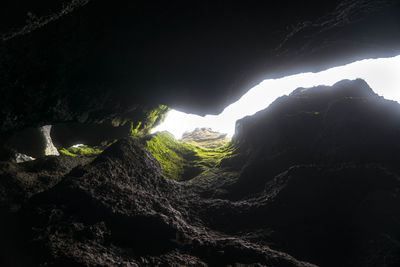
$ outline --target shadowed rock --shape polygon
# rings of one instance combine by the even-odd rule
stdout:
[[[220,162],[189,181],[179,182],[163,177],[161,165],[143,146],[143,140],[131,137],[116,142],[93,160],[82,157],[50,157],[20,164],[1,162],[0,184],[2,221],[0,227],[2,251],[11,251],[0,255],[2,266],[29,265],[67,266],[126,265],[249,266],[354,266],[398,266],[400,262],[400,170],[397,160],[400,156],[400,104],[377,96],[364,81],[341,81],[332,87],[302,88],[276,100],[270,107],[238,122],[238,132],[234,138],[235,148]],[[169,139],[159,139],[160,148]],[[149,141],[157,135],[147,137]]]
[[[67,264],[108,265],[117,262],[121,264],[179,264],[194,266],[210,264],[223,265],[238,263],[247,264],[270,264],[274,266],[313,266],[296,260],[287,254],[273,250],[267,246],[254,243],[239,237],[231,237],[214,231],[204,225],[195,215],[191,202],[203,201],[194,195],[190,188],[162,177],[160,164],[145,150],[132,139],[125,139],[113,145],[91,163],[73,170],[54,188],[36,197],[31,202],[31,206],[27,212],[33,221],[33,236],[35,241],[32,248],[36,248],[35,260],[39,263],[46,262],[51,265],[58,266]],[[45,250],[36,249],[45,247]]]

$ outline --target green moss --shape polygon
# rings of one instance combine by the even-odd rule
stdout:
[[[74,157],[78,156],[78,155],[73,153],[69,151],[69,148],[61,148],[63,149],[59,149],[59,153],[64,155]]]
[[[143,121],[139,121],[142,119],[139,119],[135,122],[131,123],[131,136],[145,135],[150,133],[151,129],[155,127],[162,122],[165,118],[170,108],[164,105],[160,105],[156,108],[148,111],[146,111],[144,115],[143,114],[144,119]]]
[[[153,154],[156,159],[161,163],[165,177],[168,178],[178,180],[189,180],[203,172],[216,167],[219,165],[222,159],[230,155],[235,150],[234,146],[230,144],[220,148],[214,149],[209,149],[196,146],[186,143],[182,143],[178,141],[168,132],[161,132],[153,135],[146,139],[143,138],[146,149]]]
[[[142,123],[142,122],[139,121],[134,129],[134,125],[135,124],[131,123],[131,130],[130,128],[131,132],[131,135],[136,136],[138,133],[139,135],[139,129]]]
[[[153,128],[162,122],[165,118],[167,114],[170,109],[166,106],[164,105],[160,105],[155,109],[151,110],[147,115],[146,120],[144,123],[144,124],[143,128],[148,130],[148,132]]]
[[[112,144],[116,142],[118,140],[113,140],[115,141],[107,142],[102,142],[101,146],[96,146],[90,147],[92,146],[83,145],[76,147],[72,146],[68,148],[64,148],[58,150],[61,154],[73,157],[82,156],[90,157],[94,157],[100,154],[108,147]]]

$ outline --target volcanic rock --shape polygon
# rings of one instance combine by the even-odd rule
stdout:
[[[312,266],[314,265],[299,261],[284,253],[273,250],[265,244],[257,244],[239,236],[228,236],[204,226],[201,220],[197,218],[195,209],[199,204],[208,205],[204,200],[199,199],[187,185],[162,178],[160,164],[132,138],[122,140],[113,145],[91,163],[75,169],[65,176],[62,181],[50,190],[34,197],[25,211],[25,215],[32,220],[33,229],[31,233],[34,241],[29,249],[35,251],[32,260],[35,264],[46,264],[51,266],[80,265],[112,265],[116,264],[139,265],[182,264],[186,266],[242,264],[270,264],[274,266]]]
[[[376,95],[363,80],[340,82],[331,87],[300,88],[288,96],[281,97],[264,110],[237,123],[237,133],[231,145],[235,148],[218,164],[190,180],[179,182],[164,177],[161,165],[145,147],[140,139],[134,136],[119,140],[95,158],[59,156],[42,158],[24,163],[1,162],[0,184],[1,242],[0,262],[2,266],[39,266],[160,265],[211,266],[348,266],[398,266],[400,262],[400,169],[397,163],[400,153],[398,135],[400,131],[400,105]]]
[[[398,16],[400,5],[396,0],[338,0],[323,2],[314,0],[281,2],[240,1],[227,4],[223,1],[203,1],[199,3],[176,0],[163,3],[156,1],[137,2],[119,1],[111,5],[107,2],[86,0],[52,1],[33,2],[29,0],[19,0],[18,2],[8,1],[0,11],[0,95],[0,133],[26,128],[72,121],[84,123],[131,119],[161,103],[188,112],[199,114],[217,114],[252,87],[267,78],[275,78],[306,71],[315,71],[361,59],[397,55],[400,48]]]
[[[15,154],[15,159],[16,163],[21,163],[23,162],[35,160],[36,159],[32,157],[24,154],[18,153]]]

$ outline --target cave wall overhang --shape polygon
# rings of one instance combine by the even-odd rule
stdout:
[[[220,1],[205,1],[194,3],[176,1],[161,3],[155,1],[110,3],[89,0],[68,2],[73,7],[62,13],[62,9],[68,6],[59,1],[36,4],[26,1],[2,10],[2,37],[0,52],[1,132],[10,131],[28,126],[37,126],[67,121],[92,122],[120,119],[125,116],[132,116],[161,104],[189,112],[200,114],[220,112],[226,105],[235,101],[247,90],[264,79],[302,71],[313,71],[367,57],[392,56],[400,52],[399,20],[400,2],[391,0],[354,0],[322,2],[318,1],[258,3],[250,1],[226,4]],[[40,25],[29,32],[16,35],[8,39],[4,37],[27,26]],[[61,15],[43,25],[37,22],[53,14]]]

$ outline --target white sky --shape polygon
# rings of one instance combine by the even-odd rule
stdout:
[[[163,123],[153,129],[152,133],[166,130],[173,134],[179,140],[185,131],[192,131],[198,127],[207,127],[222,133],[226,133],[230,136],[234,135],[236,121],[248,115],[252,115],[258,111],[266,108],[278,97],[289,94],[297,88],[302,87],[307,88],[322,85],[330,86],[341,80],[346,79],[353,80],[359,78],[365,80],[374,91],[385,98],[400,102],[400,56],[389,58],[369,59],[358,61],[345,65],[331,68],[321,72],[313,73],[309,72],[292,75],[277,79],[271,79],[265,80],[258,85],[252,88],[237,101],[225,108],[221,114],[217,115],[206,115],[204,117],[192,114],[188,114],[175,110],[171,110]]]

